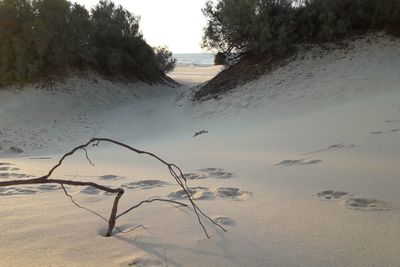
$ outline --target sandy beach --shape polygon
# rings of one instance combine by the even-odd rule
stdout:
[[[0,90],[0,180],[29,178],[44,175],[69,150],[95,136],[119,140],[136,148],[152,152],[182,168],[195,201],[212,219],[226,228],[226,233],[209,223],[204,223],[212,238],[206,238],[192,211],[183,212],[165,203],[150,203],[121,218],[117,226],[124,231],[143,225],[134,231],[104,238],[108,223],[73,205],[58,185],[0,187],[1,221],[0,266],[369,266],[399,266],[400,258],[400,152],[400,40],[380,33],[353,39],[347,47],[334,47],[328,52],[317,46],[310,50],[301,51],[282,66],[217,98],[195,103],[191,99],[198,85],[210,79],[220,71],[222,67],[178,66],[170,76],[182,86],[148,85],[143,83],[111,82],[95,74],[75,75],[43,88],[38,85]],[[163,165],[151,158],[139,155],[109,144],[101,144],[88,150],[92,166],[82,151],[67,160],[53,175],[58,178],[92,181],[113,187],[123,187],[126,192],[119,208],[123,210],[149,197],[157,196],[186,201],[185,196]],[[79,203],[107,217],[112,205],[113,197],[94,188],[67,186],[68,193]],[[208,131],[194,137],[199,131]]]

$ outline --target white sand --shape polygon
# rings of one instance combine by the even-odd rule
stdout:
[[[224,67],[220,66],[180,66],[178,65],[170,75],[171,79],[172,78],[183,85],[190,86],[194,86],[205,82],[209,80],[215,76]]]
[[[0,174],[9,173],[16,176],[45,174],[66,148],[87,140],[93,132],[99,131],[98,135],[119,139],[134,146],[154,152],[182,167],[191,179],[189,183],[200,207],[230,231],[224,233],[207,224],[213,239],[206,239],[194,217],[162,204],[150,204],[122,218],[118,223],[123,230],[142,224],[147,228],[109,238],[102,237],[107,223],[73,206],[60,190],[50,187],[31,187],[10,188],[0,193],[0,225],[2,229],[0,247],[1,266],[137,266],[165,266],[165,252],[169,266],[398,266],[400,259],[400,195],[398,190],[400,185],[400,42],[386,36],[372,36],[353,42],[348,51],[336,50],[311,59],[318,51],[303,53],[304,57],[234,91],[222,99],[193,104],[189,101],[190,89],[186,86],[178,88],[151,87],[140,84],[111,84],[101,79],[96,83],[74,77],[67,81],[69,90],[63,93],[26,88],[17,94],[10,91],[0,92],[0,139],[4,158],[0,162],[16,165],[0,165]],[[78,154],[57,172],[55,176],[73,179],[93,180],[108,185],[123,185],[127,192],[121,203],[121,210],[151,196],[168,196],[180,199],[182,195],[165,168],[153,160],[135,155],[108,145],[89,150],[95,168],[87,163],[83,153]],[[113,198],[90,188],[70,188],[77,201],[108,217]],[[188,85],[205,81],[188,75],[180,81]],[[13,144],[27,152],[19,157],[7,148]],[[209,132],[193,138],[193,134],[202,130]],[[176,70],[175,77],[191,70]],[[52,159],[27,159],[40,156]],[[205,69],[204,77],[211,73]]]

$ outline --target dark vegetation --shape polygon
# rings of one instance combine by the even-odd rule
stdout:
[[[0,86],[33,81],[56,74],[65,75],[68,70],[93,70],[109,77],[120,77],[138,79],[148,82],[160,82],[170,80],[164,73],[173,69],[175,62],[171,53],[165,48],[161,49],[154,49],[146,43],[139,29],[139,17],[132,14],[121,6],[117,6],[110,1],[102,0],[89,12],[84,6],[64,0],[0,0]]]
[[[165,47],[157,47],[155,48],[154,48],[156,59],[157,62],[160,70],[166,73],[171,71],[175,68],[176,62],[177,61],[176,58],[174,58],[171,51],[170,51]]]
[[[219,52],[219,59],[225,58],[228,65],[233,65],[208,83],[196,94],[195,99],[202,98],[219,90],[229,90],[240,84],[256,77],[267,70],[275,63],[290,55],[294,52],[297,45],[307,43],[318,43],[339,41],[345,38],[366,33],[372,31],[386,30],[390,34],[400,35],[400,0],[306,0],[302,1],[290,0],[217,0],[207,2],[203,10],[204,14],[207,18],[207,24],[204,30],[202,47]],[[237,77],[234,81],[229,81],[228,76]]]

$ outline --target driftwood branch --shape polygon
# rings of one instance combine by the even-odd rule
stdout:
[[[79,208],[80,208],[92,213],[102,219],[106,221],[107,222],[109,221],[103,216],[99,214],[94,211],[80,205],[75,201],[71,195],[69,195],[64,185],[65,184],[61,184],[61,186],[66,196],[69,197],[72,203]]]
[[[50,179],[56,169],[62,165],[65,159],[71,156],[80,150],[84,151],[86,158],[91,165],[93,164],[88,155],[87,148],[93,146],[97,146],[101,143],[110,143],[127,149],[138,154],[146,155],[155,159],[165,165],[176,182],[184,191],[201,227],[208,239],[210,237],[204,224],[203,223],[203,219],[207,220],[224,231],[227,232],[223,227],[215,222],[200,209],[194,201],[187,185],[187,181],[181,169],[177,166],[175,164],[169,163],[153,153],[137,149],[121,142],[107,138],[92,138],[86,143],[78,146],[62,156],[56,165],[53,166],[46,175],[37,178],[22,180],[13,180],[0,182],[0,187],[3,187],[19,185],[42,184],[60,184],[66,196],[69,197],[73,204],[78,207],[88,211],[108,222],[108,230],[106,236],[111,236],[116,224],[117,219],[144,204],[155,202],[165,202],[179,208],[179,206],[186,207],[189,205],[173,200],[155,197],[142,201],[121,213],[118,215],[118,204],[125,191],[121,188],[111,188],[92,182],[75,181],[71,180],[55,179]],[[108,219],[97,213],[78,204],[67,191],[64,185],[79,186],[90,186],[106,192],[116,194],[109,219]]]

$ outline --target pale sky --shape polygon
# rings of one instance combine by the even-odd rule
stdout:
[[[174,53],[190,53],[207,52],[201,49],[200,42],[201,44],[202,31],[206,21],[201,11],[206,1],[207,0],[114,0],[113,2],[118,5],[121,5],[132,13],[141,17],[140,24],[141,29],[146,40],[151,46],[167,45]],[[98,0],[73,0],[89,9],[94,5],[98,3]]]

